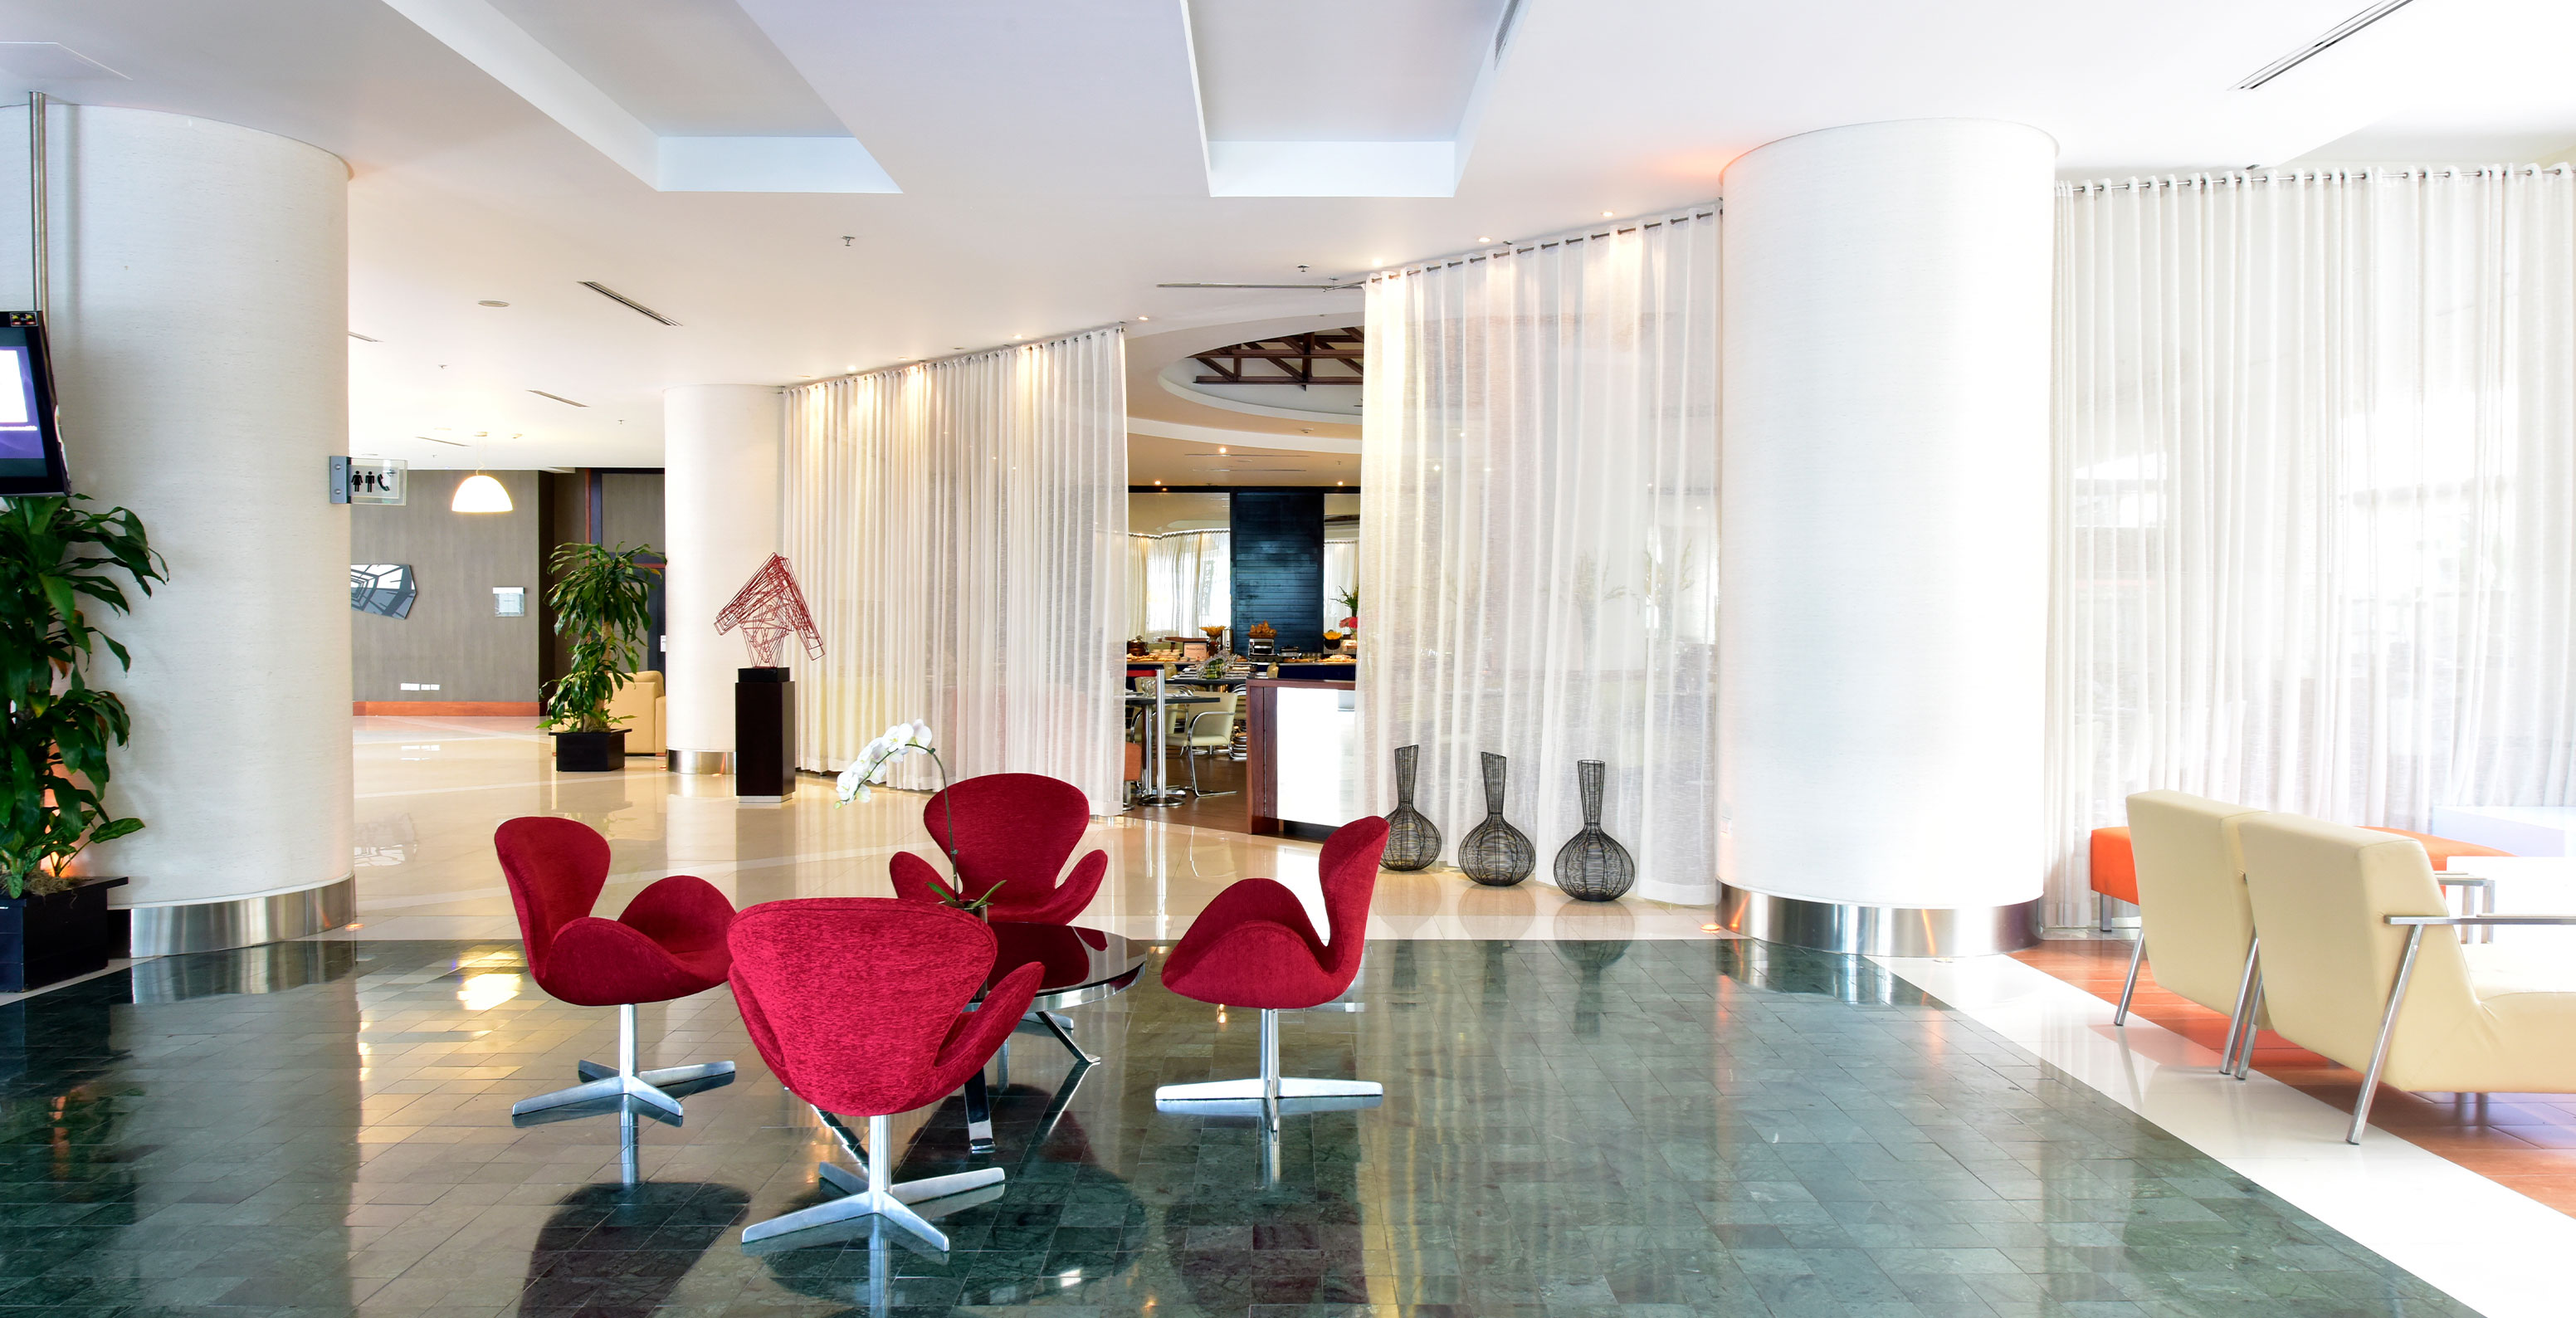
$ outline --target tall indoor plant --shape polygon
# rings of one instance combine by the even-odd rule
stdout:
[[[166,576],[166,564],[150,547],[142,520],[128,509],[89,509],[87,498],[75,496],[0,499],[0,709],[5,711],[5,738],[0,738],[0,991],[14,991],[104,966],[114,940],[104,892],[123,879],[71,877],[67,866],[89,844],[129,835],[145,826],[140,818],[117,818],[104,799],[111,779],[110,747],[126,744],[131,722],[118,695],[89,686],[89,668],[102,647],[125,669],[132,662],[126,647],[93,626],[89,608],[129,613],[128,585],[146,595]]]
[[[646,559],[660,557],[650,546],[610,548],[594,544],[566,543],[557,547],[548,564],[555,580],[548,597],[557,632],[571,643],[567,669],[550,687],[539,727],[556,730],[556,768],[566,771],[608,771],[624,766],[624,735],[608,712],[609,705],[644,659],[642,641],[649,630],[652,579],[661,566]]]

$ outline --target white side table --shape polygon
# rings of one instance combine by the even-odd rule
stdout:
[[[2439,836],[2499,849],[2523,857],[2562,857],[2576,855],[2576,807],[2554,806],[2456,806],[2434,808],[2431,832]]]

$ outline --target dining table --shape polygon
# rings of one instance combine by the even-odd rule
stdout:
[[[1166,764],[1170,707],[1218,703],[1218,697],[1205,694],[1174,693],[1169,689],[1178,679],[1167,678],[1157,682],[1152,694],[1129,692],[1124,701],[1129,709],[1151,709],[1151,727],[1144,781],[1138,793],[1138,803],[1148,805],[1169,805],[1188,799],[1189,792],[1169,785]]]

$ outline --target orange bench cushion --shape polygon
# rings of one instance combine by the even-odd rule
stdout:
[[[2130,831],[2126,826],[2098,828],[2092,831],[2090,843],[2090,881],[2092,890],[2102,895],[2135,904],[2138,899]]]
[[[2093,830],[2090,839],[2091,889],[2099,894],[2134,904],[2137,900],[2135,869],[2128,827],[2106,827]],[[2411,838],[2423,845],[2435,870],[2445,869],[2449,860],[2456,857],[2507,856],[2513,854],[2485,846],[2402,829],[2371,826],[2373,830]]]

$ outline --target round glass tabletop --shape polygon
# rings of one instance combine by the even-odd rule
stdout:
[[[1023,964],[1035,962],[1043,968],[1040,986],[1030,1010],[1051,1011],[1101,1000],[1132,985],[1146,962],[1146,944],[1103,931],[1060,925],[995,922],[990,925],[998,945],[993,970],[986,983],[987,989]]]

